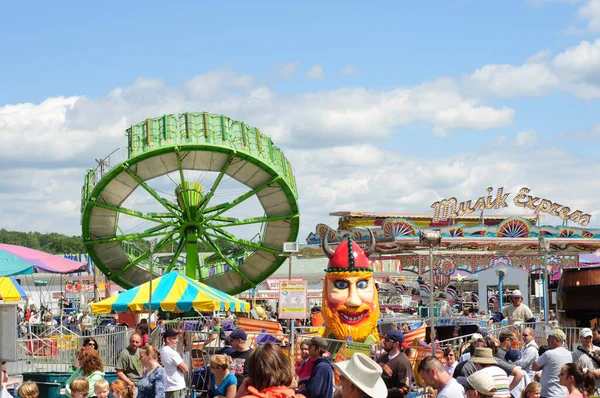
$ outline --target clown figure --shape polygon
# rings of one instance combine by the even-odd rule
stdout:
[[[366,250],[361,249],[358,244],[348,237],[337,248],[334,253],[330,250],[326,238],[323,239],[323,250],[329,258],[323,289],[324,298],[322,312],[325,325],[324,337],[347,341],[350,337],[352,341],[369,343],[378,342],[377,324],[380,313],[378,301],[378,295],[373,274],[373,270],[368,260],[368,256],[373,250],[375,245],[374,236],[369,229],[371,242]]]

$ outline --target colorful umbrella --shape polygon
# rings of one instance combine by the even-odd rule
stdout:
[[[7,276],[29,274],[36,272],[41,272],[65,274],[88,270],[86,264],[67,259],[59,256],[39,251],[21,246],[6,244],[0,244],[0,276]]]
[[[1,299],[5,302],[26,301],[26,294],[15,278],[11,276],[12,277],[0,277],[0,293]]]
[[[239,300],[216,289],[175,272],[171,272],[152,280],[152,309],[156,310],[160,307],[163,311],[184,312],[192,309],[201,312],[224,311],[228,310],[249,312],[250,308],[249,303]],[[136,287],[92,304],[92,314],[105,314],[113,311],[119,313],[130,311],[134,313],[148,311],[149,306],[150,281]]]

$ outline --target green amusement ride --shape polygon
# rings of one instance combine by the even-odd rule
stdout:
[[[299,220],[296,185],[291,165],[279,148],[256,128],[224,116],[203,112],[174,114],[148,119],[127,129],[127,159],[111,165],[103,161],[100,166],[87,172],[82,193],[82,235],[88,252],[100,270],[111,280],[125,288],[136,286],[175,268],[185,268],[186,275],[230,294],[235,294],[252,288],[272,274],[286,259],[282,249],[285,242],[296,242]],[[158,270],[156,256],[160,256],[165,265]],[[155,246],[147,244],[154,239]]]

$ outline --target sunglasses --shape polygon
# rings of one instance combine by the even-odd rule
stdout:
[[[522,337],[527,337],[531,335],[529,335],[524,333],[523,332]]]
[[[92,342],[90,342],[85,345],[88,346],[92,347],[96,349],[98,348],[96,344]]]

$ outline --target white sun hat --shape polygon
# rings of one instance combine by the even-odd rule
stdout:
[[[341,375],[347,379],[359,389],[371,397],[378,398],[386,398],[388,394],[386,385],[381,377],[382,369],[377,363],[363,353],[355,353],[350,360],[343,361],[333,364],[334,368],[338,370]]]

